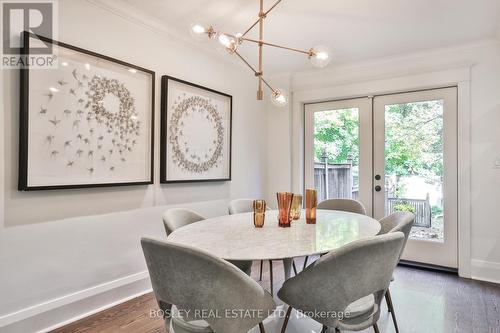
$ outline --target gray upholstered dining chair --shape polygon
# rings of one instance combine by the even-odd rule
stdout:
[[[261,333],[265,333],[262,321],[274,311],[276,305],[271,295],[264,290],[260,285],[232,264],[208,253],[189,246],[143,238],[141,243],[152,284],[153,290],[159,304],[173,304],[171,314],[166,317],[166,326],[171,325],[175,333],[198,333],[202,332],[233,333],[243,333],[258,325]],[[235,316],[234,313],[244,313],[251,310],[252,316]]]
[[[363,204],[357,200],[337,198],[338,199],[328,199],[323,201],[318,204],[317,209],[331,210],[335,210],[348,212],[366,215],[366,210]],[[304,260],[303,269],[305,269],[307,265],[309,257],[307,255]]]
[[[229,215],[238,214],[242,213],[253,212],[253,203],[254,199],[235,199],[230,202],[228,208]],[[270,286],[271,294],[273,294],[273,264],[272,260],[269,260],[270,278]],[[259,281],[262,281],[263,267],[263,260],[260,260],[260,264]],[[293,261],[294,271],[296,272],[295,264]],[[268,211],[271,208],[267,207]]]
[[[344,211],[366,215],[366,210],[363,204],[357,200],[349,199],[328,199],[323,201],[318,204],[317,209],[334,210]]]
[[[296,276],[288,279],[278,293],[278,297],[289,305],[281,333],[285,332],[292,307],[303,312],[324,326],[322,332],[326,332],[329,326],[337,331],[344,330],[360,331],[371,326],[379,333],[377,324],[380,314],[380,304],[388,287],[399,257],[404,241],[404,235],[400,231],[383,235],[370,237],[353,242],[326,254],[309,266]]]
[[[193,211],[187,209],[179,208],[174,208],[168,210],[164,212],[162,216],[165,229],[167,236],[175,230],[182,227],[192,223],[201,221],[207,219]],[[229,261],[233,264],[249,275],[251,274],[252,261]]]
[[[379,221],[381,225],[381,230],[379,234],[384,234],[396,232],[402,232],[405,236],[404,243],[400,253],[399,258],[400,258],[403,252],[409,237],[411,229],[414,223],[415,215],[411,213],[407,212],[395,212],[386,217],[383,218]],[[392,298],[388,287],[385,297],[388,309],[391,314],[392,319],[395,327],[396,333],[399,333],[399,330],[393,305]],[[391,282],[394,281],[392,277]]]

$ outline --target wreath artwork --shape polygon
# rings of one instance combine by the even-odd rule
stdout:
[[[197,96],[186,97],[183,93],[184,98],[178,97],[180,102],[176,101],[172,107],[173,111],[170,121],[170,132],[169,141],[172,146],[172,157],[174,162],[180,168],[190,172],[199,174],[205,172],[218,165],[223,156],[224,127],[222,119],[218,111],[216,106],[211,103],[210,99]],[[212,141],[213,145],[204,156],[200,156],[190,150],[183,138],[184,118],[195,112],[201,113],[206,113],[206,119],[216,132],[216,139]]]
[[[160,179],[161,183],[172,183],[218,181],[231,181],[231,143],[232,121],[232,96],[221,92],[169,76],[162,76],[162,95],[161,154]]]

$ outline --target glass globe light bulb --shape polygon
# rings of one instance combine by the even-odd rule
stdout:
[[[330,63],[331,59],[330,53],[327,47],[323,46],[317,46],[311,49],[311,54],[310,59],[311,63],[314,67],[323,68],[327,66]]]
[[[217,37],[220,43],[225,49],[228,53],[233,54],[237,49],[239,45],[239,40],[225,34],[221,34]]]
[[[275,89],[272,93],[272,95],[271,100],[274,105],[280,107],[286,106],[288,102],[288,100],[286,96],[286,93],[284,89],[278,88],[280,89]]]
[[[199,24],[195,24],[191,26],[192,32],[196,34],[202,34],[206,32],[206,31],[205,27]]]

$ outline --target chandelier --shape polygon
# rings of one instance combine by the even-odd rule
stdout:
[[[263,86],[265,85],[271,90],[271,99],[273,103],[278,106],[285,106],[288,102],[285,90],[278,88],[273,88],[263,75],[263,47],[266,46],[278,48],[300,53],[305,55],[309,59],[313,66],[321,68],[327,66],[331,59],[327,48],[323,46],[318,46],[305,50],[280,45],[268,42],[263,40],[264,22],[268,15],[282,0],[275,2],[270,8],[264,11],[263,0],[259,0],[260,4],[260,8],[257,19],[244,33],[232,34],[216,31],[212,25],[206,26],[199,24],[193,24],[191,27],[191,33],[195,36],[205,35],[210,39],[215,39],[219,41],[228,53],[236,56],[247,66],[253,71],[258,80],[257,100],[263,100]],[[238,52],[239,46],[245,42],[252,43],[258,45],[258,69],[255,68]],[[258,25],[258,39],[247,38],[247,34]]]

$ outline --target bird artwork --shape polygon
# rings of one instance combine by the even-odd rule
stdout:
[[[133,153],[136,145],[143,142],[140,138],[143,124],[137,119],[142,115],[136,111],[136,101],[126,85],[117,79],[87,72],[79,67],[75,68],[70,67],[62,70],[69,71],[71,75],[56,77],[49,89],[38,92],[40,103],[34,104],[40,108],[34,110],[35,114],[49,116],[36,118],[50,130],[40,135],[40,141],[49,148],[45,151],[45,158],[53,163],[59,163],[61,167],[67,168],[67,175],[81,173],[90,179],[102,172],[117,172],[126,165],[126,161],[135,160]],[[104,99],[108,96],[119,98],[119,108],[111,111]],[[79,165],[83,161],[88,165]]]
[[[58,120],[55,115],[54,118],[54,119],[48,121],[54,125],[54,127],[58,127],[57,126],[61,121],[62,120]]]

